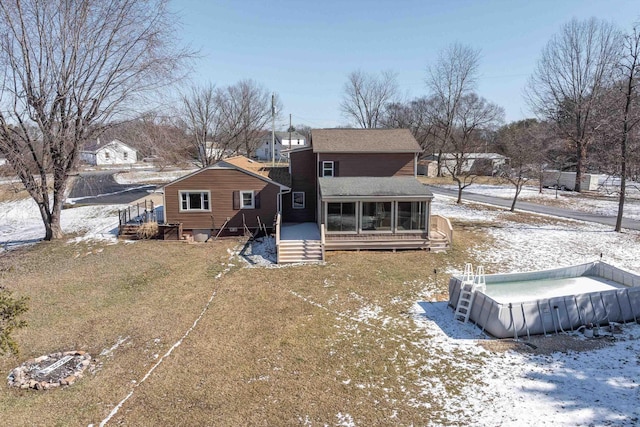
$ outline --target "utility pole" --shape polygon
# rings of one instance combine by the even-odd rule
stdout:
[[[289,135],[289,149],[291,149],[292,141],[291,137],[292,129],[291,112],[290,114],[290,118]]]
[[[275,93],[272,93],[271,103],[272,103],[272,140],[271,148],[272,166],[273,168],[275,165]]]

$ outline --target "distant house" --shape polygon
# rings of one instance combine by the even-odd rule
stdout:
[[[307,143],[304,136],[296,132],[275,132],[275,142],[273,154],[275,154],[274,159],[278,161],[285,161],[289,159],[282,151],[304,147]],[[258,147],[255,153],[255,157],[260,160],[268,161],[272,160],[272,139],[273,137],[271,132],[265,132],[262,136]]]
[[[450,171],[455,167],[458,158],[462,157],[462,173],[470,173],[476,175],[491,176],[497,172],[500,167],[507,163],[508,159],[507,157],[497,153],[442,153],[441,158],[441,172],[445,175],[450,175]],[[438,161],[438,155],[425,156],[423,160],[430,161]]]
[[[79,154],[82,161],[90,165],[98,166],[107,165],[112,165],[133,164],[137,162],[137,151],[133,148],[119,140],[115,139],[106,143],[101,143],[99,137],[95,142],[86,144]]]
[[[236,156],[216,163],[209,167],[201,169],[165,185],[164,190],[165,224],[181,224],[183,235],[192,236],[197,240],[204,240],[219,234],[224,236],[245,234],[246,230],[253,232],[262,224],[271,230],[276,214],[280,211],[282,195],[290,188],[268,177],[271,171],[260,164],[242,156]]]

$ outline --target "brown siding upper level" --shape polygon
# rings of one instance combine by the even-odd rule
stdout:
[[[292,192],[296,192],[301,191],[305,193],[305,209],[293,209],[292,205],[291,194],[286,195],[283,199],[283,220],[287,222],[311,222],[315,221],[316,211],[317,172],[316,167],[315,154],[310,150],[304,150],[300,151],[295,151],[290,153],[291,174],[291,184]]]
[[[337,176],[344,177],[357,177],[361,176],[378,177],[407,176],[414,176],[414,153],[318,153],[318,163],[322,161],[338,161],[338,172]]]
[[[261,222],[271,225],[277,210],[277,198],[280,191],[278,186],[243,172],[232,169],[206,169],[189,177],[165,186],[165,222],[170,223],[182,223],[184,229],[219,229],[229,217],[226,227],[242,227],[243,223],[252,228],[257,226],[259,217]],[[211,211],[196,212],[180,211],[180,200],[179,191],[201,190],[210,191],[210,201]],[[233,210],[233,191],[253,191],[260,196],[260,208],[254,209],[243,209]]]

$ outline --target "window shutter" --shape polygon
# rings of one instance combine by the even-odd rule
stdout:
[[[318,164],[318,175],[319,177],[323,177],[323,166],[322,161],[319,161]]]
[[[338,161],[334,161],[333,165],[334,169],[333,172],[334,172],[333,176],[336,177],[340,176],[339,175],[339,163]]]
[[[254,191],[254,205],[255,209],[259,209],[260,207],[260,194],[256,191]]]
[[[235,210],[239,210],[240,208],[240,195],[239,191],[233,191],[233,209]]]

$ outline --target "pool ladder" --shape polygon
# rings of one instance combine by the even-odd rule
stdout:
[[[460,292],[454,315],[454,319],[459,319],[465,323],[468,321],[471,311],[473,305],[474,295],[476,291],[484,292],[486,288],[484,269],[482,266],[478,266],[475,277],[473,274],[473,268],[471,263],[466,263],[461,285],[460,288]]]

